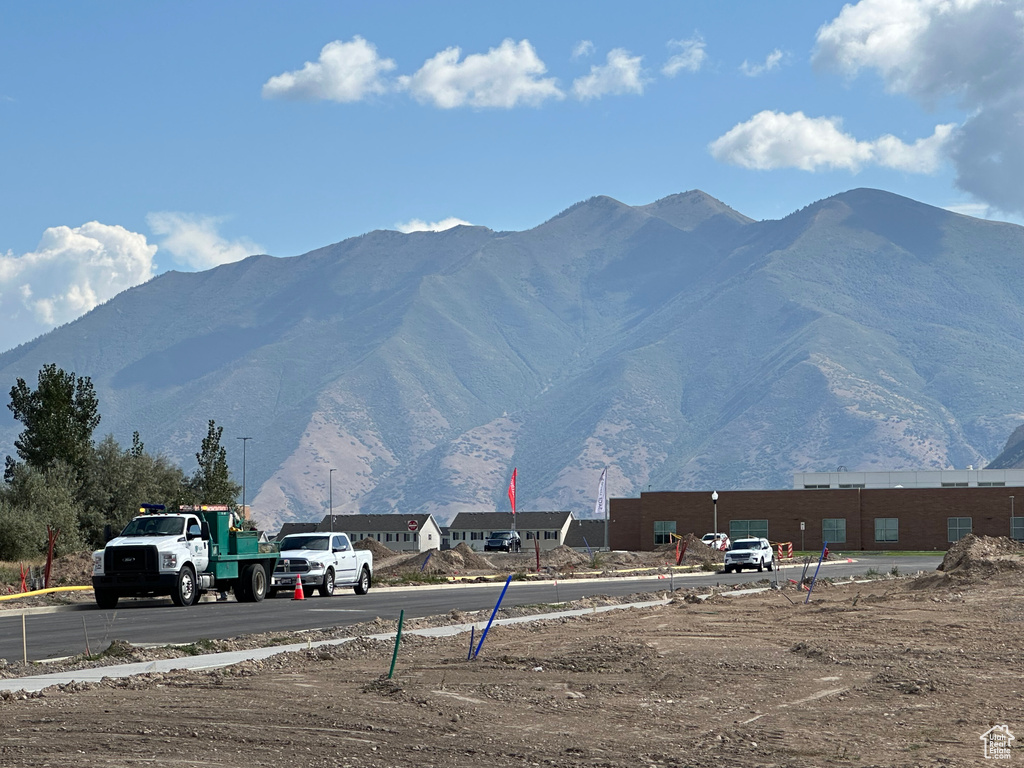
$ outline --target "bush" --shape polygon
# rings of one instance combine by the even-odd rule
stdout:
[[[38,558],[45,549],[47,539],[45,523],[33,515],[16,510],[0,500],[0,560],[15,561]]]

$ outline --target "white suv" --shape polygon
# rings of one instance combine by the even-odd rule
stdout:
[[[728,573],[734,571],[739,572],[746,568],[755,568],[759,572],[765,569],[772,572],[774,565],[774,553],[768,540],[764,538],[748,538],[735,541],[724,557],[724,572]]]

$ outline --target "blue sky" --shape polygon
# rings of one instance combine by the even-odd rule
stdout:
[[[260,2],[5,2],[0,13],[0,351],[23,343],[164,270],[201,270],[257,253],[293,256],[374,229],[408,229],[462,221],[504,231],[531,228],[579,200],[603,194],[634,205],[698,188],[754,219],[777,219],[824,197],[858,187],[876,187],[967,214],[1021,223],[1024,219],[1024,0],[867,0],[851,3],[777,1],[726,3],[517,2],[512,3]]]

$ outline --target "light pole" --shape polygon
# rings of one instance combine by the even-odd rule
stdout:
[[[717,505],[718,495],[717,491],[713,491],[711,496],[713,503],[713,512],[714,516],[713,521],[713,529],[716,536],[716,545],[717,543],[718,526],[717,523]]]
[[[330,509],[331,527],[332,533],[335,529],[335,524],[333,512],[333,472],[337,470],[334,468],[329,469],[329,501]]]
[[[1012,540],[1014,533],[1014,496],[1010,494],[1009,499],[1011,504],[1010,525],[1010,536]]]
[[[253,439],[250,437],[238,437],[243,443],[243,469],[242,500],[242,515],[243,521],[246,517],[246,447],[247,441]]]

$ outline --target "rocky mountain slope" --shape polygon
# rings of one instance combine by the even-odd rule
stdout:
[[[37,340],[0,355],[0,383],[8,390],[18,375],[31,381],[47,361],[94,379],[103,416],[99,431],[129,443],[132,431],[191,470],[209,418],[221,425],[235,476],[242,476],[242,436],[252,437],[246,453],[247,498],[260,522],[273,530],[283,521],[317,519],[333,500],[334,512],[431,512],[445,519],[460,511],[508,510],[505,492],[512,467],[518,467],[518,508],[592,510],[601,468],[609,467],[608,494],[621,497],[652,489],[789,487],[796,470],[921,469],[986,464],[1024,415],[1019,384],[1023,350],[1024,228],[965,217],[877,190],[857,189],[814,204],[780,221],[755,222],[698,190],[634,208],[604,196],[580,202],[528,232],[506,232],[466,226],[438,233],[376,231],[293,258],[258,256],[201,273],[166,273]],[[0,450],[10,454],[18,425],[0,413]]]

